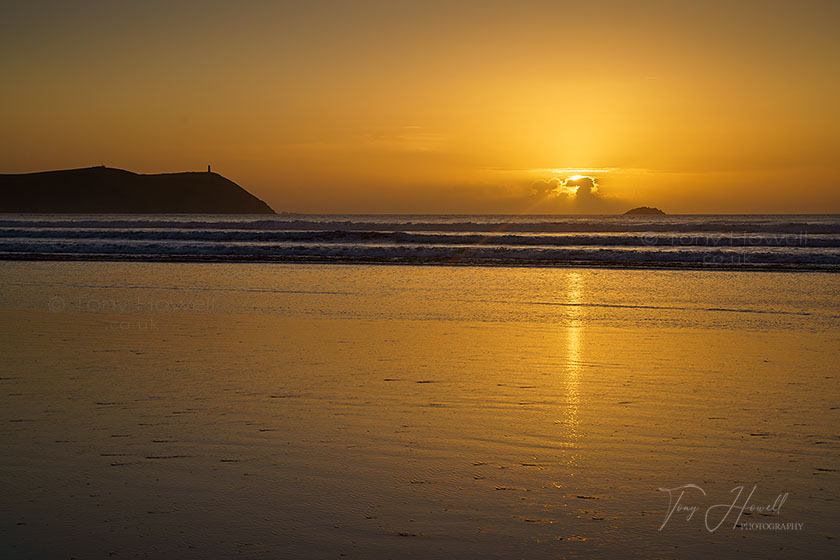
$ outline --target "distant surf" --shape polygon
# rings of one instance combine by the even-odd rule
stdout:
[[[840,271],[840,215],[716,215],[620,216],[314,215],[61,215],[28,215],[0,214],[0,258],[20,260],[102,260],[316,262],[353,263],[643,267],[664,268],[719,268]]]

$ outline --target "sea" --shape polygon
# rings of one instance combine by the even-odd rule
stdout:
[[[0,558],[64,558],[434,559],[677,558],[838,558],[840,486],[840,217],[836,216],[26,216],[0,215],[0,517]]]
[[[585,266],[673,268],[719,268],[834,271],[840,269],[840,215],[669,215],[665,216],[451,215],[245,215],[5,215],[0,215],[0,259],[71,260],[218,261],[550,266]]]

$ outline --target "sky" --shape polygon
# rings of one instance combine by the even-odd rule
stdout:
[[[840,213],[840,1],[577,1],[452,1],[152,2],[5,2],[0,9],[0,174],[105,165],[145,173],[203,170],[209,165],[281,211],[315,213],[616,213],[640,205],[656,206],[670,213]]]

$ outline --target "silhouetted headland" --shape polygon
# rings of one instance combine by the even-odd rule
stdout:
[[[659,209],[654,207],[641,206],[641,207],[634,208],[624,213],[624,215],[665,215],[666,213]]]
[[[267,204],[227,178],[212,172],[190,172],[159,174],[139,174],[128,171],[101,166],[88,168],[21,174],[0,174],[0,212],[9,213],[111,213],[246,214],[275,214]]]

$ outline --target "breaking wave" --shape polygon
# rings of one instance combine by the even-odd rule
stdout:
[[[840,270],[840,216],[670,216],[662,217],[586,216],[579,217],[535,216],[273,216],[135,216],[1,215],[0,220],[0,257],[9,259],[208,260],[483,264],[554,266],[582,264],[597,266],[728,267],[833,270]]]

